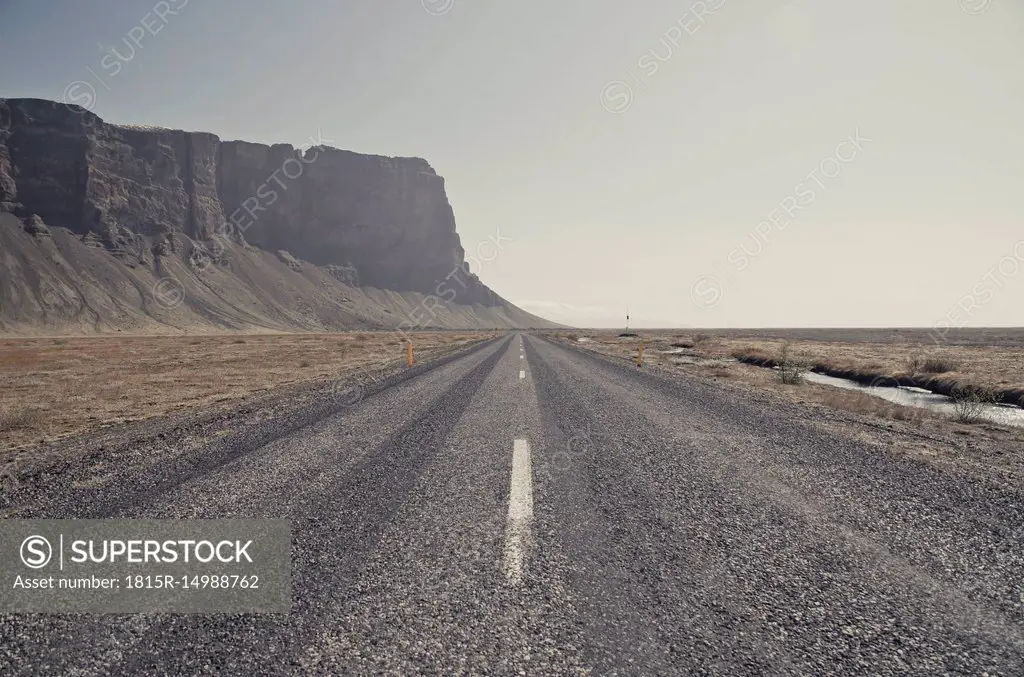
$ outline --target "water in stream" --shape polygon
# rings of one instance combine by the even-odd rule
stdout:
[[[879,397],[900,405],[929,409],[951,417],[955,414],[954,403],[950,397],[914,387],[902,387],[865,386],[851,380],[807,371],[803,376],[809,382],[865,392],[873,396]],[[982,405],[980,415],[986,420],[1004,425],[1024,427],[1024,409],[1010,405],[990,404]]]

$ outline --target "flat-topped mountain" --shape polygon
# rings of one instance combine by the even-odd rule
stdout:
[[[306,330],[410,326],[459,328],[552,326],[505,301],[470,272],[442,179],[424,159],[364,155],[312,143],[302,148],[222,140],[210,133],[112,125],[80,107],[36,99],[0,99],[0,283],[0,330],[11,332],[190,329],[231,329]],[[498,231],[484,248],[489,258],[505,246]]]

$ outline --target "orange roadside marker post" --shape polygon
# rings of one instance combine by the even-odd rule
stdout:
[[[637,362],[637,367],[643,367],[643,356],[645,345],[642,341],[638,349]]]
[[[408,367],[413,367],[414,363],[414,358],[413,345],[411,341],[409,341],[407,349],[407,359]]]

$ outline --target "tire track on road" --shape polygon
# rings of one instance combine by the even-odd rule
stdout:
[[[586,443],[573,445],[573,457],[561,465],[548,462],[553,470],[538,479],[539,532],[547,532],[549,540],[558,541],[572,563],[569,575],[570,590],[587,628],[586,654],[595,674],[688,674],[691,669],[732,675],[737,665],[745,665],[751,674],[789,674],[793,659],[768,633],[744,617],[743,603],[731,589],[737,587],[727,561],[701,549],[704,534],[691,523],[678,521],[652,493],[648,478],[636,473],[635,455],[653,453],[673,456],[680,451],[651,435],[639,435],[635,421],[618,415],[613,422],[604,420],[604,412],[617,406],[605,397],[582,397],[563,365],[554,366],[531,339],[526,346],[534,371],[549,448],[568,448],[581,429],[586,431]],[[723,641],[723,637],[741,637],[742,641]]]

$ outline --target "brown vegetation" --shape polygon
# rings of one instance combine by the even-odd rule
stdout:
[[[865,415],[894,420],[919,422],[923,419],[931,417],[929,413],[921,409],[910,407],[902,406],[862,392],[828,387],[824,387],[816,401],[828,406]]]
[[[995,402],[1024,405],[1024,330],[961,330],[940,346],[928,345],[928,330],[702,330],[694,333],[675,330],[642,330],[637,333],[648,343],[645,363],[673,368],[699,368],[699,373],[738,380],[769,388],[773,382],[798,383],[804,370],[850,379],[865,385],[901,385],[918,387],[954,397],[959,422],[977,421],[976,411],[983,404]],[[888,419],[918,422],[933,416],[916,408],[900,406],[863,393],[807,384],[792,396],[838,408]],[[586,334],[591,340],[586,346],[601,352],[628,357],[635,353],[635,343],[616,337],[614,332],[593,331]],[[728,366],[728,360],[736,360],[741,363]]]
[[[327,378],[357,376],[359,371],[402,365],[406,357],[404,338],[395,332],[353,332],[341,334],[291,334],[179,336],[117,336],[66,338],[0,339],[0,378],[5,386],[0,392],[0,451],[192,407],[227,407],[250,395],[286,384]],[[417,362],[422,361],[462,345],[495,335],[489,332],[425,332],[414,335]]]
[[[1024,353],[1021,349],[998,346],[946,346],[936,353],[924,355],[918,347],[865,343],[819,343],[804,341],[798,343],[801,352],[807,356],[811,371],[852,380],[865,385],[898,385],[918,387],[951,397],[960,392],[972,392],[986,397],[995,402],[1024,406]],[[727,353],[739,361],[764,367],[778,366],[777,355],[783,342],[773,341],[738,343]],[[731,340],[720,340],[719,351],[733,344]]]

